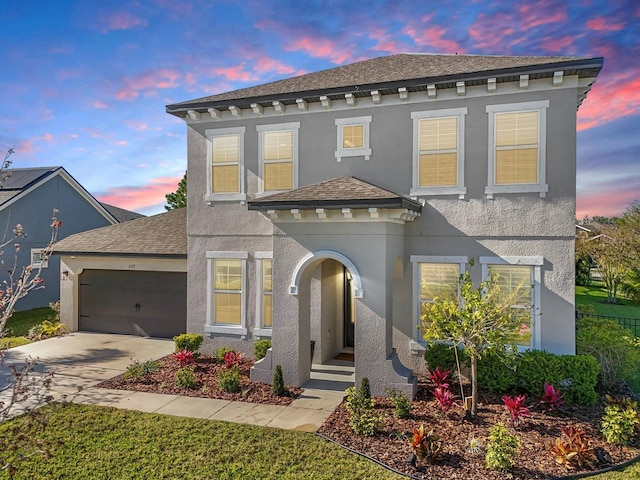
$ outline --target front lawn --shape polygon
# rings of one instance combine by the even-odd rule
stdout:
[[[30,343],[26,336],[32,327],[38,325],[44,321],[49,320],[55,317],[55,312],[49,307],[40,307],[28,310],[14,312],[7,322],[6,327],[6,336],[0,339],[0,349],[9,348]]]
[[[596,283],[589,286],[575,286],[575,297],[576,309],[580,311],[579,304],[593,305],[596,314],[630,318],[640,318],[640,306],[637,302],[633,302],[619,297],[620,304],[611,304],[605,303],[607,296],[606,289],[600,284]]]
[[[47,407],[51,413],[44,438],[53,443],[59,442],[50,459],[35,457],[25,461],[15,479],[58,479],[62,478],[83,479],[230,479],[399,479],[403,478],[326,441],[312,434],[271,428],[136,412],[106,407],[70,404],[66,406],[56,405]],[[0,437],[8,425],[0,424]],[[8,478],[5,473],[0,473],[0,479]]]

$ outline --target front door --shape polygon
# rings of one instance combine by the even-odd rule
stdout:
[[[346,266],[343,270],[343,280],[344,290],[343,294],[344,302],[344,311],[343,346],[345,350],[352,350],[355,346],[355,311],[354,292],[351,275]]]

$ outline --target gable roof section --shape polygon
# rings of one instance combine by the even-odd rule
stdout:
[[[55,166],[53,167],[20,168],[0,170],[0,176],[10,172],[10,175],[0,184],[0,211],[8,207],[45,183],[59,176],[63,179],[78,193],[112,224],[116,223],[119,221],[61,166]]]
[[[486,83],[487,78],[496,77],[498,82],[518,80],[520,74],[529,74],[531,78],[552,77],[555,71],[563,71],[568,75],[577,75],[581,77],[595,78],[603,65],[603,57],[533,56],[442,55],[438,54],[403,53],[358,62],[334,68],[233,91],[200,98],[167,106],[167,112],[183,118],[189,109],[236,106],[240,108],[249,108],[251,103],[265,102],[265,106],[276,100],[292,105],[298,97],[311,101],[319,101],[319,95],[341,95],[351,92],[355,97],[369,95],[370,90],[378,90],[384,95],[384,90],[404,87],[411,91],[426,90],[426,84],[434,84],[439,88],[454,88],[457,81],[465,81],[469,85]]]
[[[146,215],[120,208],[106,203],[100,202],[103,207],[120,223],[140,218],[146,217]]]
[[[187,250],[186,208],[181,208],[149,217],[145,217],[72,235],[61,240],[55,244],[54,253],[72,255],[126,256],[186,258]]]
[[[397,208],[408,209],[418,213],[422,212],[420,202],[377,186],[354,177],[339,177],[288,191],[267,196],[248,202],[248,210],[293,209],[309,209],[322,208],[329,209],[352,208]]]

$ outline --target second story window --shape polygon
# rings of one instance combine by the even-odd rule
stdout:
[[[460,108],[411,113],[414,123],[414,159],[412,195],[442,195],[457,194],[462,199],[466,193],[466,188],[464,184],[464,118],[467,112],[467,108]]]
[[[238,128],[212,129],[206,131],[208,143],[208,176],[207,201],[226,200],[244,200],[244,139],[245,127]]]
[[[368,160],[370,159],[371,151],[369,139],[370,137],[370,130],[371,116],[362,116],[364,117],[343,118],[334,120],[337,127],[337,149],[334,155],[339,163],[343,157],[349,157],[360,156]]]
[[[289,190],[297,188],[298,152],[298,135],[299,123],[291,123],[287,124],[261,125],[257,127],[260,136],[259,145],[261,192],[270,193]]]

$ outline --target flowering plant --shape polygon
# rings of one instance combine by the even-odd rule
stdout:
[[[433,392],[438,402],[438,406],[441,411],[446,412],[451,406],[453,404],[454,396],[449,389],[446,384],[435,388]]]
[[[243,357],[243,353],[241,352],[229,351],[225,353],[224,358],[224,362],[226,367],[229,368],[234,367],[232,366],[240,365],[241,362]]]
[[[441,372],[439,365],[434,371],[429,374],[429,377],[436,387],[444,387],[448,389],[449,385],[446,381],[450,372],[449,368]]]
[[[529,416],[529,409],[524,404],[526,400],[525,395],[518,395],[511,397],[504,395],[502,399],[505,405],[509,412],[514,428],[517,428],[524,420],[524,418]]]
[[[555,411],[565,403],[562,399],[564,395],[560,391],[555,389],[553,385],[545,383],[544,386],[544,392],[541,398],[540,402],[547,410],[551,411]]]
[[[179,351],[174,353],[174,357],[179,363],[181,367],[185,366],[193,361],[193,352],[188,350],[181,350]]]

